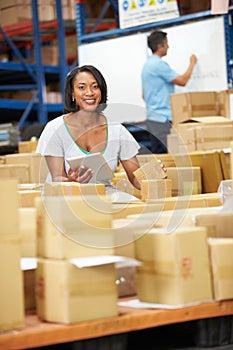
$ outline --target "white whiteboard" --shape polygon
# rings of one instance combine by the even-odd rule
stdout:
[[[147,57],[151,53],[147,46],[147,32],[130,35],[82,45],[78,49],[79,65],[90,64],[94,65],[101,71],[105,78],[108,86],[108,108],[117,117],[119,122],[135,122],[145,120],[145,105],[142,98],[141,81],[141,69]],[[225,38],[223,17],[217,17],[201,21],[161,29],[168,33],[169,50],[167,56],[163,58],[169,63],[174,70],[181,74],[187,69],[189,62],[189,58],[192,53],[196,54],[198,58],[198,62],[193,72],[192,78],[184,88],[176,87],[176,92],[185,91],[205,91],[222,90],[227,89],[227,72],[226,61]]]
[[[227,76],[226,53],[225,43],[224,22],[223,17],[217,17],[202,21],[186,24],[164,29],[168,34],[168,39],[169,45],[168,54],[164,58],[171,66],[175,70],[180,73],[184,72],[188,65],[190,55],[194,53],[198,58],[198,62],[195,67],[191,78],[185,87],[175,87],[175,92],[188,91],[211,91],[227,89]]]

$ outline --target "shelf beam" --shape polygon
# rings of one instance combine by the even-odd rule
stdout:
[[[5,349],[26,349],[54,344],[58,344],[110,335],[142,330],[149,328],[202,319],[231,315],[233,314],[233,300],[226,301],[203,303],[193,306],[184,307],[171,310],[167,309],[141,309],[119,306],[119,316],[94,320],[67,325],[45,322],[41,322],[36,315],[28,315],[26,318],[26,325],[25,329],[13,332],[7,332],[0,335],[0,348]]]

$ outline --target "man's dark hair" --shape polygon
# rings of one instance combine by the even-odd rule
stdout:
[[[167,33],[160,31],[155,30],[149,35],[147,40],[148,46],[151,49],[152,53],[156,52],[158,48],[158,45],[163,45],[165,40],[167,36]]]
[[[75,102],[76,101],[72,101],[72,96],[74,85],[74,81],[77,74],[81,72],[90,72],[95,78],[98,84],[101,91],[101,99],[100,104],[98,108],[98,112],[100,112],[104,110],[106,106],[107,98],[107,85],[105,80],[101,72],[95,67],[91,65],[85,65],[80,67],[76,67],[67,74],[65,85],[64,102],[65,107],[64,111],[65,113],[74,112],[78,111],[78,107]]]

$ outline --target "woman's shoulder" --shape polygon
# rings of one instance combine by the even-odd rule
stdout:
[[[126,137],[127,134],[127,136],[131,133],[128,130],[122,123],[118,122],[111,122],[107,124],[109,125],[108,126],[109,134],[113,136],[118,138],[119,137]]]
[[[108,121],[107,123],[108,127],[109,130],[116,131],[116,132],[121,130],[125,127],[119,122]]]
[[[51,120],[46,124],[46,128],[49,129],[56,129],[62,125],[64,124],[64,115],[60,115],[62,116],[59,116]]]

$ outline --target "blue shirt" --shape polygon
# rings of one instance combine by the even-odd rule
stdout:
[[[147,110],[147,119],[158,122],[164,122],[172,120],[171,108],[170,103],[170,94],[174,93],[174,85],[170,82],[178,76],[178,73],[171,69],[167,62],[163,61],[159,56],[153,54],[149,56],[143,67],[141,75],[142,83],[142,87]]]

